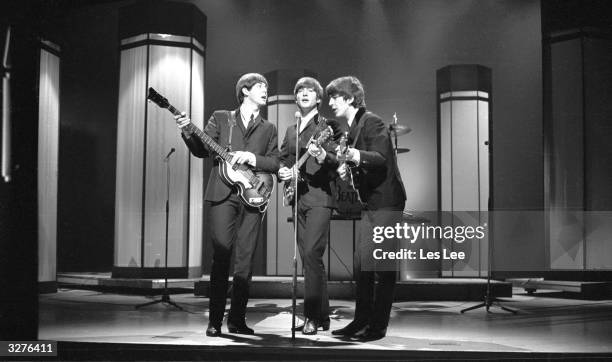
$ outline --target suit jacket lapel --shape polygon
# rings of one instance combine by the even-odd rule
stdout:
[[[349,129],[349,140],[350,144],[356,143],[355,142],[355,138],[357,134],[358,125],[362,122],[366,112],[365,113],[365,108],[360,108],[356,115],[354,120],[352,124]]]
[[[242,116],[240,112],[240,108],[239,108],[234,111],[236,124],[235,126],[239,129],[244,136],[246,134],[246,130],[243,123],[242,118]]]

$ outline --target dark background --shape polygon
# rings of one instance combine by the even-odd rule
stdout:
[[[214,109],[235,107],[234,84],[241,74],[254,71],[262,73],[285,68],[310,69],[317,73],[323,86],[339,75],[353,74],[361,79],[366,88],[366,104],[388,121],[396,111],[401,122],[410,126],[414,132],[400,139],[400,147],[409,147],[412,151],[398,159],[408,194],[407,209],[424,211],[437,210],[436,70],[450,64],[481,64],[493,69],[493,142],[499,147],[493,159],[496,206],[502,209],[541,209],[543,202],[542,135],[542,95],[540,1],[444,1],[440,0],[416,1],[208,1],[192,1],[207,17],[205,108],[206,119]],[[58,40],[62,46],[61,75],[58,247],[58,271],[104,271],[112,267],[118,83],[118,8],[134,2],[120,1],[64,9],[58,17],[59,29]]]

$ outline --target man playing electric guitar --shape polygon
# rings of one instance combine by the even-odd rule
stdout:
[[[331,182],[335,176],[335,167],[320,164],[315,157],[309,157],[304,163],[299,169],[300,181],[291,202],[292,206],[296,208],[295,201],[297,196],[297,209],[298,246],[303,265],[305,286],[304,305],[305,324],[298,328],[306,335],[316,334],[318,328],[329,329],[330,323],[326,273],[322,258],[328,243],[328,234],[332,209],[334,205]],[[287,129],[281,148],[281,167],[279,171],[279,179],[291,183],[295,177],[296,131],[299,136],[300,159],[309,156],[307,150],[311,144],[317,144],[312,140],[324,138],[326,132],[330,132],[329,128],[338,129],[335,122],[324,118],[318,114],[318,108],[323,96],[323,88],[315,78],[304,77],[298,80],[294,88],[295,100],[299,109],[298,125]],[[311,154],[323,159],[317,152],[318,147],[310,147],[316,152]]]
[[[253,330],[246,325],[245,315],[249,294],[249,286],[252,274],[252,261],[262,223],[263,213],[258,209],[247,206],[239,197],[238,190],[222,181],[217,160],[210,176],[206,190],[205,199],[210,208],[208,224],[210,229],[213,245],[213,258],[210,282],[209,322],[206,332],[206,336],[219,336],[225,309],[232,249],[236,248],[230,310],[226,321],[229,333],[254,334]],[[260,108],[266,105],[268,82],[261,74],[249,73],[242,76],[236,84],[236,95],[240,104],[239,108],[233,111],[214,111],[203,131],[221,146],[230,150],[233,155],[232,164],[247,165],[254,170],[276,173],[279,167],[279,158],[277,130],[273,124],[261,117]],[[185,143],[193,154],[198,157],[208,157],[210,152],[214,152],[192,133],[193,127],[188,127],[191,121],[183,114],[175,117]]]
[[[366,110],[364,89],[357,77],[347,76],[334,79],[326,88],[326,93],[330,97],[329,104],[336,117],[347,120],[349,126],[348,137],[348,149],[342,154],[339,162],[337,154],[328,153],[324,162],[339,166],[337,170],[340,178],[348,179],[347,163],[351,163],[360,171],[356,182],[361,200],[364,204],[359,223],[359,232],[360,238],[356,243],[354,263],[356,286],[356,306],[353,322],[342,328],[331,333],[360,341],[369,341],[379,339],[385,336],[390,314],[396,280],[395,263],[385,264],[373,259],[372,252],[374,248],[382,248],[391,251],[396,250],[396,240],[392,238],[385,240],[380,244],[373,243],[372,238],[373,226],[394,226],[401,221],[406,195],[399,171],[388,128],[378,116]]]

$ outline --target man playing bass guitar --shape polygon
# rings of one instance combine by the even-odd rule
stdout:
[[[210,208],[208,224],[213,244],[213,258],[210,282],[209,324],[206,330],[206,336],[221,336],[221,326],[225,310],[231,254],[235,247],[234,270],[230,309],[227,320],[227,328],[230,333],[253,334],[253,330],[246,325],[246,309],[252,272],[252,263],[263,216],[262,210],[248,206],[239,196],[237,188],[230,185],[221,177],[219,164],[222,160],[216,162],[209,179],[205,195],[205,200]],[[205,127],[204,132],[232,154],[233,158],[230,163],[239,167],[246,165],[256,171],[276,173],[279,167],[279,158],[277,128],[272,123],[262,118],[260,108],[266,105],[268,82],[261,74],[249,73],[242,76],[236,84],[236,96],[240,104],[239,108],[233,111],[214,111]],[[196,157],[208,157],[213,150],[202,142],[201,138],[194,135],[189,119],[183,114],[175,117],[182,134],[183,139],[190,150]]]

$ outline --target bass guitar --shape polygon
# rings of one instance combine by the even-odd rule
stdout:
[[[255,172],[249,165],[243,164],[232,163],[233,154],[218,144],[215,140],[190,122],[186,127],[190,131],[199,137],[205,145],[215,153],[219,163],[219,172],[222,179],[228,186],[236,188],[239,198],[246,206],[257,209],[264,214],[269,203],[274,187],[275,180],[272,174],[264,172]],[[166,98],[161,95],[154,89],[150,86],[147,98],[161,108],[167,109],[174,115],[180,115],[181,112],[171,105]]]

